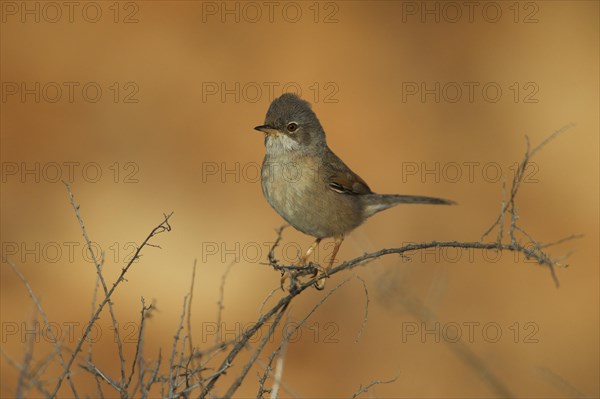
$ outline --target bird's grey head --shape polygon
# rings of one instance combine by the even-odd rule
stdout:
[[[310,104],[296,95],[291,93],[286,93],[272,101],[267,113],[264,125],[255,127],[255,129],[265,133],[265,145],[268,151],[290,151],[303,152],[310,149],[313,150],[325,147],[325,133],[317,117],[311,108]]]

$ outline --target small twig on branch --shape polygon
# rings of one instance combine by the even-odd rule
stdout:
[[[68,191],[70,202],[73,208],[85,241],[86,247],[95,265],[97,274],[97,281],[101,283],[105,296],[108,294],[108,288],[102,273],[102,268],[103,262],[98,260],[94,251],[93,250],[91,241],[89,237],[82,217],[79,210],[80,206],[76,201],[70,185],[67,181],[63,180],[63,183]],[[125,368],[125,361],[123,351],[122,340],[121,340],[117,321],[112,302],[108,301],[109,312],[113,325],[120,363],[121,383],[121,387],[126,383]],[[96,293],[94,293],[94,304],[95,302]]]
[[[80,366],[82,369],[87,371],[103,380],[116,390],[116,391],[120,393],[122,392],[122,388],[119,383],[114,381],[108,376],[100,370],[92,363],[85,364],[81,364]]]
[[[250,369],[256,361],[259,355],[266,344],[274,332],[289,304],[288,302],[279,310],[273,322],[270,326],[268,331],[264,338],[262,339],[254,353],[251,357],[251,359],[247,362],[238,376],[232,384],[224,396],[224,398],[231,398],[235,392],[239,387]]]
[[[20,399],[24,397],[26,386],[26,380],[31,374],[29,370],[33,357],[33,352],[35,339],[27,333],[26,340],[26,347],[25,352],[23,356],[23,360],[20,366],[20,370],[16,390],[16,397]],[[34,314],[32,317],[32,324],[34,325],[38,322],[34,312]]]
[[[162,233],[171,231],[169,220],[173,213],[172,211],[170,214],[164,214],[162,222],[154,228],[142,243],[135,251],[133,256],[122,270],[119,276],[98,306],[95,313],[90,319],[86,327],[83,332],[82,336],[77,343],[75,348],[69,361],[65,367],[63,373],[58,377],[58,381],[52,393],[52,397],[56,396],[60,388],[65,377],[69,376],[69,371],[77,356],[81,350],[83,344],[87,339],[92,329],[95,322],[99,317],[102,311],[119,285],[125,280],[125,275],[140,256],[142,250],[149,242],[153,238],[157,235]]]
[[[321,306],[340,288],[351,280],[351,278],[347,278],[330,290],[308,313],[300,322],[295,325],[293,329],[286,334],[277,347],[270,355],[264,372],[259,382],[259,391],[256,398],[261,398],[264,391],[265,393],[264,385],[271,369],[272,363],[276,355],[280,352],[282,348],[293,334],[300,328],[317,309]]]
[[[282,225],[276,230],[277,236],[275,241],[271,247],[270,252],[269,250],[268,257],[269,265],[273,265],[277,264],[278,261],[276,260],[274,252],[277,247],[282,239],[282,234],[284,229],[288,227],[290,225]]]
[[[368,290],[366,283],[361,277],[357,276],[355,277],[362,283],[365,295],[365,310],[364,317],[363,317],[360,329],[355,339],[356,344],[360,341],[368,319],[369,309],[369,304],[370,302]]]
[[[160,349],[159,349],[157,362],[155,367],[148,381],[144,386],[142,383],[142,399],[146,399],[152,386],[158,379],[158,372],[160,368],[162,357],[162,353]]]
[[[9,259],[6,259],[6,261],[17,275],[24,285],[30,297],[34,303],[47,329],[47,334],[53,345],[53,346],[63,370],[59,384],[65,377],[68,379],[71,390],[75,398],[78,398],[77,392],[70,376],[69,370],[72,362],[66,363],[63,357],[61,346],[51,327],[49,328],[50,324],[47,316],[40,302],[30,286],[28,281],[13,262]],[[49,396],[55,397],[56,393],[57,389]]]
[[[177,344],[180,339],[181,332],[183,329],[183,324],[186,313],[186,310],[189,297],[189,294],[184,297],[183,310],[180,318],[180,322],[176,333],[173,340],[172,350],[169,362],[169,392],[168,397],[172,397],[174,394],[178,384],[177,384],[179,372],[179,366],[175,366],[174,362],[177,351]],[[184,343],[185,341],[185,335],[184,337]]]
[[[38,367],[36,367],[37,371],[30,372],[27,374],[28,384],[30,386],[34,386],[40,393],[46,397],[50,397],[50,392],[47,391],[43,383],[37,378],[45,368],[45,367],[50,360],[55,354],[55,352],[51,352],[51,354],[44,359]],[[22,370],[23,366],[13,359],[0,347],[0,354],[10,366],[20,371]],[[16,394],[15,392],[15,397],[17,397]]]
[[[370,383],[364,387],[359,389],[358,391],[353,394],[352,399],[353,399],[364,393],[373,386],[383,384],[389,384],[394,382],[399,378],[399,374],[392,378],[393,379],[383,381],[379,380],[375,380]]]
[[[193,357],[194,348],[192,338],[191,315],[194,287],[196,273],[197,263],[197,259],[194,259],[193,270],[190,289],[189,291],[189,295],[187,319],[187,330],[188,340],[189,346],[190,358],[194,358]]]
[[[283,308],[287,308],[287,307],[294,296],[298,294],[308,287],[307,286],[284,297],[272,308],[265,314],[261,316],[257,322],[244,332],[244,334],[239,338],[234,346],[230,351],[219,367],[219,371],[211,376],[201,393],[199,398],[204,398],[209,394],[220,377],[227,368],[230,367],[233,361],[252,336],[273,316]]]
[[[259,313],[258,311],[259,316],[262,314],[264,307],[269,300],[269,299],[273,297],[274,294],[282,290],[281,289],[279,286],[270,291],[269,293],[261,303],[259,307]]]
[[[221,282],[219,292],[219,299],[217,303],[218,308],[217,312],[217,316],[215,340],[215,345],[221,341],[220,337],[220,333],[222,320],[222,313],[224,309],[224,293],[226,281],[230,271],[235,264],[235,262],[233,262],[228,265],[221,278]]]
[[[146,308],[144,299],[142,296],[141,301],[142,308],[140,312],[140,324],[137,342],[130,372],[128,379],[124,386],[123,385],[124,390],[127,390],[133,378],[135,371],[137,361],[140,354],[141,347],[143,343],[143,338],[145,322],[147,312],[150,312],[152,308],[152,304]]]
[[[270,399],[278,399],[279,390],[282,380],[284,365],[287,346],[287,339],[285,344],[283,345],[276,362],[274,375],[273,376],[273,384],[271,388]]]

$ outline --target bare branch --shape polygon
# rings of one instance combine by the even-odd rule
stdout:
[[[105,295],[105,298],[108,293],[108,288],[102,273],[102,263],[97,258],[92,248],[92,244],[87,232],[84,222],[79,210],[80,206],[75,200],[70,184],[66,180],[62,180],[68,192],[71,204],[73,208],[88,250],[96,268],[97,276],[97,282],[100,281]],[[125,385],[125,361],[123,351],[122,341],[120,337],[119,328],[112,302],[108,300],[108,306],[110,315],[114,329],[115,335],[115,340],[117,344],[120,363],[121,381],[121,385]],[[94,293],[94,303],[96,294]]]
[[[270,399],[277,399],[278,397],[279,389],[282,379],[284,364],[287,345],[287,339],[285,345],[283,345],[277,360],[275,368],[275,372],[273,376],[274,381],[271,390]]]
[[[178,374],[178,367],[175,367],[174,362],[175,357],[177,352],[177,342],[179,341],[181,332],[183,329],[183,324],[186,312],[188,297],[189,299],[189,295],[184,296],[183,309],[180,319],[180,322],[176,333],[174,337],[171,354],[169,362],[169,392],[168,396],[172,397],[175,392],[177,386]],[[184,341],[185,343],[185,336]]]
[[[275,329],[279,323],[289,304],[289,303],[283,306],[278,312],[266,335],[261,341],[258,346],[251,358],[246,364],[236,379],[232,384],[224,396],[224,398],[231,398],[235,392],[239,387],[246,376],[249,370],[253,365],[264,347],[274,332]]]
[[[278,286],[270,291],[269,293],[261,303],[258,314],[261,315],[263,311],[264,307],[268,301],[273,295],[281,290],[282,289]]]
[[[356,344],[357,343],[359,342],[365,328],[368,319],[369,305],[370,302],[368,290],[366,283],[361,277],[357,276],[355,277],[362,283],[365,295],[366,302],[365,303],[365,311],[363,319],[361,325],[360,329],[355,339]]]
[[[149,380],[148,381],[144,386],[142,383],[142,399],[146,399],[153,384],[157,381],[158,377],[158,372],[160,368],[162,358],[162,354],[160,349],[159,348],[158,359],[156,365]]]
[[[110,385],[112,387],[118,392],[120,393],[122,392],[122,388],[118,382],[114,381],[108,376],[100,370],[93,364],[91,363],[87,363],[89,364],[84,364],[80,365],[81,368],[87,371],[100,378]]]
[[[103,300],[98,306],[94,314],[89,321],[80,339],[77,343],[74,351],[62,374],[59,376],[57,384],[53,391],[51,396],[55,397],[58,392],[65,377],[68,377],[70,369],[78,354],[81,350],[83,344],[88,337],[95,321],[99,318],[100,314],[108,302],[118,286],[125,280],[125,276],[130,268],[139,257],[142,250],[152,238],[161,233],[171,231],[171,227],[168,222],[173,213],[167,215],[163,215],[163,221],[153,229],[143,242],[136,250],[134,255],[122,270],[119,276],[112,286]]]
[[[60,382],[66,377],[68,379],[71,390],[75,398],[78,398],[77,392],[70,376],[69,370],[72,360],[67,364],[63,358],[61,346],[57,338],[51,328],[47,328],[47,332],[58,357],[60,363],[64,370]],[[48,318],[42,307],[40,302],[34,293],[28,281],[13,262],[9,259],[6,259],[7,262],[22,282],[27,290],[30,297],[34,303],[46,327],[50,326]],[[56,395],[57,389],[50,396],[54,397]]]
[[[574,386],[567,380],[564,377],[557,374],[550,369],[545,367],[538,367],[536,370],[538,375],[543,379],[549,382],[554,386],[565,394],[570,398],[585,398],[589,397]]]
[[[261,398],[264,391],[263,387],[270,371],[271,370],[271,366],[275,356],[280,352],[282,348],[293,334],[304,324],[311,315],[333,295],[336,291],[344,285],[351,280],[351,278],[347,278],[332,289],[316,304],[300,322],[296,324],[294,328],[286,334],[277,347],[270,355],[264,372],[259,382],[259,391],[256,398]]]
[[[140,351],[143,342],[144,326],[145,326],[146,312],[151,311],[152,305],[146,307],[144,299],[142,296],[141,300],[142,308],[140,312],[140,324],[137,342],[136,343],[135,353],[133,359],[131,368],[129,376],[126,383],[124,384],[123,389],[127,390],[132,380],[133,376],[135,372],[136,365]]]
[[[222,318],[222,312],[224,308],[224,294],[225,284],[230,271],[235,264],[235,262],[231,262],[227,267],[225,271],[222,276],[221,281],[219,295],[219,299],[217,303],[218,307],[217,316],[217,328],[215,336],[215,344],[218,344],[220,341],[220,333]]]
[[[40,369],[43,369],[43,366],[39,366],[37,372],[30,373],[29,372],[27,376],[29,380],[28,386],[33,386],[37,389],[46,397],[50,397],[50,393],[46,390],[43,383],[37,379],[37,375],[40,373]],[[22,371],[22,365],[17,362],[13,359],[0,347],[0,355],[5,359],[8,364],[17,370]],[[47,364],[49,356],[42,363]],[[14,396],[17,397],[15,392]],[[54,355],[54,352],[50,353]]]
[[[372,387],[376,385],[383,384],[389,384],[394,382],[399,378],[399,374],[392,378],[393,379],[383,381],[379,380],[375,380],[370,383],[364,387],[359,389],[358,391],[353,394],[352,399],[353,399],[365,392]]]
[[[190,289],[189,292],[188,310],[187,317],[187,333],[189,341],[190,358],[193,358],[194,346],[193,346],[191,329],[191,313],[193,296],[195,279],[196,273],[197,263],[197,259],[194,259],[193,270]]]
[[[33,357],[34,339],[28,333],[26,340],[26,347],[25,352],[23,356],[23,360],[20,366],[20,370],[16,390],[16,397],[20,399],[24,397],[25,382],[27,378],[30,374],[29,370]],[[34,324],[38,321],[34,314],[32,317],[32,324]]]

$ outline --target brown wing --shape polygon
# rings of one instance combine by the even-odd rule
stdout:
[[[372,191],[364,180],[345,165],[343,161],[332,152],[330,152],[329,161],[325,168],[327,171],[326,182],[333,191],[343,194],[351,194],[355,195],[360,194],[370,194]]]

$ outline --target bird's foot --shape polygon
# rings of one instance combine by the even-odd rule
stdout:
[[[325,287],[325,280],[327,276],[326,275],[327,270],[321,266],[317,264],[313,266],[315,267],[315,269],[313,274],[312,276],[313,278],[320,274],[320,278],[314,283],[314,287],[318,290],[320,291],[324,289]]]

